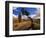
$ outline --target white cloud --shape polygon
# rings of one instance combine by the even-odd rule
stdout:
[[[29,15],[29,17],[34,18],[35,15],[36,17],[36,14],[32,14],[34,15]]]
[[[14,14],[12,15],[16,18],[18,18],[18,15],[14,15]]]
[[[28,18],[25,14],[24,16],[23,14],[22,19],[28,19]]]
[[[13,7],[14,10],[17,8]]]

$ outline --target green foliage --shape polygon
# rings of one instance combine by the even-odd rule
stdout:
[[[28,16],[29,14],[30,13],[26,11],[25,8],[22,8],[21,11],[22,11],[22,15],[24,15]]]
[[[25,10],[25,15],[28,16],[29,14],[30,13]]]

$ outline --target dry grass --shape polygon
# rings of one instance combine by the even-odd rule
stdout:
[[[30,26],[31,28],[32,22],[29,20],[24,20],[22,19],[20,23],[18,19],[14,19],[13,24],[13,30],[27,30]]]
[[[13,18],[13,29],[14,31],[19,30],[29,30],[29,27],[31,29],[32,28],[32,24],[34,24],[34,25],[33,29],[38,30],[40,29],[40,24],[39,24],[35,22],[33,23],[29,20],[27,20],[21,19],[21,22],[19,22],[19,20],[15,18]]]

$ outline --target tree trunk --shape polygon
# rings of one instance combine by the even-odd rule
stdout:
[[[31,20],[29,21],[32,22],[31,28],[34,29],[33,19],[31,17],[27,17]]]
[[[21,22],[21,13],[19,13],[18,18],[19,22]]]

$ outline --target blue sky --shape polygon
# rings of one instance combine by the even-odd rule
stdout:
[[[38,8],[30,8],[26,7],[25,10],[30,13],[30,15],[36,14],[37,12],[36,13],[37,9]],[[14,6],[13,10],[13,14],[16,15],[20,14],[18,13],[21,12],[22,7],[15,8]]]

